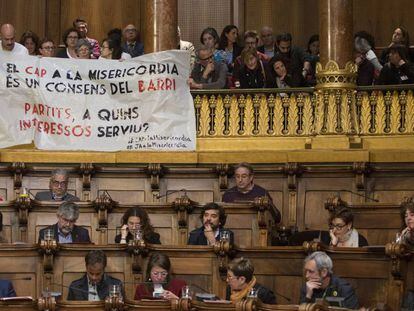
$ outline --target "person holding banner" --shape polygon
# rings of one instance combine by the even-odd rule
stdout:
[[[68,28],[64,33],[62,38],[64,43],[66,47],[66,49],[61,50],[57,53],[56,57],[61,58],[77,58],[75,47],[79,38],[79,34],[78,31],[74,28]]]
[[[25,47],[19,43],[15,42],[15,30],[13,25],[9,24],[3,24],[0,29],[1,39],[0,50],[12,52],[13,54],[24,55],[28,55],[28,51],[26,47]]]
[[[91,49],[92,47],[87,39],[80,38],[77,42],[75,50],[77,55],[77,58],[82,59],[91,59]]]
[[[55,46],[53,40],[46,38],[44,38],[40,41],[39,46],[39,52],[42,57],[54,57],[55,55]]]

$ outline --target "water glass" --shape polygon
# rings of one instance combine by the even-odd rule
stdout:
[[[54,230],[52,229],[46,229],[44,235],[44,240],[46,241],[50,241],[54,240]]]
[[[181,296],[182,298],[191,299],[191,291],[189,286],[184,286],[181,291]]]
[[[121,289],[120,285],[111,285],[110,288],[109,292],[109,296],[112,298],[120,298],[121,296]]]
[[[225,242],[230,240],[230,236],[229,231],[223,230],[225,231],[220,231],[220,241],[221,241]]]

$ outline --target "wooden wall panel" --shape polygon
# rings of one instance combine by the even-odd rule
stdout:
[[[196,47],[201,46],[200,37],[202,30],[208,27],[213,27],[217,30],[219,37],[222,30],[227,24],[232,24],[232,11],[231,0],[201,0],[197,1],[191,0],[178,0],[178,25],[180,26],[182,34],[182,40],[190,41],[194,43]],[[243,25],[236,25],[242,28],[243,28]]]
[[[133,23],[139,30],[141,26],[140,17],[143,4],[143,0],[124,0],[120,1],[104,0],[66,0],[61,2],[61,15],[60,17],[61,33],[66,29],[72,26],[72,21],[78,17],[81,17],[87,20],[89,31],[88,36],[96,39],[100,42],[105,38],[108,31],[113,28],[123,28],[126,24]]]
[[[314,34],[318,33],[318,0],[293,0],[289,1],[281,0],[267,0],[263,1],[249,0],[245,0],[245,29],[257,30],[259,32],[262,27],[267,25],[272,27],[275,34],[286,32],[290,32],[293,37],[293,45],[305,46],[310,36]]]
[[[21,36],[25,31],[30,30],[36,33],[41,37],[45,36],[46,4],[46,0],[38,0],[34,1],[22,0],[2,0],[0,3],[0,23],[10,23],[14,25],[16,30],[16,41],[18,42]]]

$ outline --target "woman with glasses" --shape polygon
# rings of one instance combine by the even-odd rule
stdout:
[[[156,298],[171,300],[172,299],[178,299],[181,295],[182,288],[186,286],[186,282],[183,280],[172,278],[171,273],[171,265],[169,257],[161,253],[152,253],[148,260],[145,283],[140,284],[137,286],[134,298],[136,300]]]
[[[107,38],[102,41],[101,48],[101,54],[99,58],[100,59],[109,59],[124,60],[131,59],[131,55],[122,51],[121,43],[121,39],[113,36],[114,37]]]
[[[358,232],[353,226],[353,221],[354,217],[352,213],[349,209],[345,207],[341,207],[331,212],[329,220],[329,235],[322,235],[321,239],[324,244],[336,247],[361,247],[368,246],[368,243],[365,237],[358,233]]]
[[[41,40],[39,44],[39,52],[42,57],[54,57],[55,55],[55,47],[54,43],[51,39],[45,38]]]
[[[78,58],[76,52],[76,48],[77,42],[79,38],[79,34],[77,30],[74,28],[68,28],[64,33],[62,38],[66,48],[59,51],[56,55],[56,57],[63,58]]]
[[[138,207],[130,207],[124,214],[121,220],[122,224],[121,231],[122,232],[115,237],[115,243],[126,244],[131,240],[133,240],[138,234],[146,243],[155,244],[161,244],[160,239],[160,235],[154,231],[154,229],[151,224],[150,220],[146,211]]]

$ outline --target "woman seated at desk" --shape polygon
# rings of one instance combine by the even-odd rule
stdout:
[[[126,244],[131,240],[138,235],[140,239],[143,239],[146,243],[155,244],[161,244],[160,239],[160,235],[154,231],[147,213],[146,211],[138,207],[132,207],[127,210],[124,214],[121,220],[122,224],[121,231],[122,232],[115,237],[115,243]]]
[[[346,207],[342,207],[335,210],[330,214],[329,223],[329,235],[321,234],[321,239],[324,244],[337,247],[361,247],[368,246],[368,243],[365,237],[358,233],[358,232],[353,226],[353,215],[351,211]]]
[[[134,298],[136,300],[157,298],[170,300],[173,299],[178,299],[181,295],[182,288],[186,286],[186,282],[183,280],[171,278],[171,265],[169,257],[161,253],[154,253],[149,257],[146,272],[146,282],[137,286]]]
[[[409,202],[404,203],[401,205],[401,209],[400,213],[403,226],[401,233],[398,233],[397,236],[396,242],[405,244],[411,248],[412,249],[414,249],[414,202],[409,201]]]

